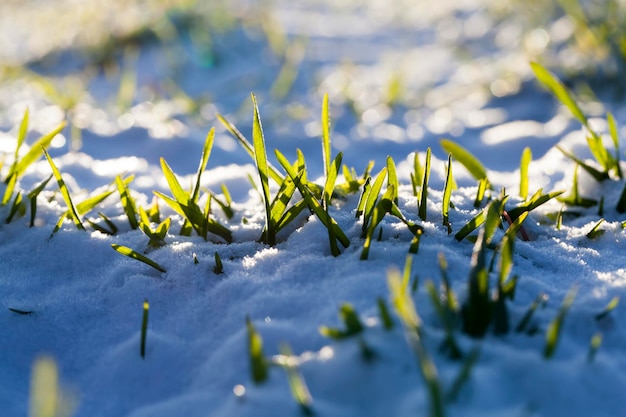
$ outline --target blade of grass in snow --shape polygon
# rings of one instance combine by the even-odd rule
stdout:
[[[268,377],[268,363],[263,353],[263,342],[261,337],[253,325],[249,317],[246,317],[246,325],[248,337],[248,354],[250,366],[250,370],[252,381],[256,384],[263,383]]]
[[[527,201],[508,211],[509,216],[511,217],[512,221],[515,221],[522,213],[526,212],[530,212],[540,206],[544,204],[550,200],[564,193],[564,190],[556,191],[551,192],[547,194],[541,194],[542,190],[540,188],[531,199]]]
[[[451,359],[458,359],[462,357],[462,353],[458,345],[454,336],[454,325],[448,312],[442,301],[439,293],[435,285],[431,280],[427,280],[424,285],[434,307],[436,313],[444,328],[446,334],[442,349],[449,351]]]
[[[452,231],[451,225],[449,221],[449,213],[451,194],[453,186],[452,185],[453,181],[452,172],[451,153],[448,157],[447,173],[446,178],[444,185],[442,205],[442,210],[443,224],[447,229],[449,235]]]
[[[523,151],[522,156],[520,162],[520,189],[519,194],[522,199],[526,200],[528,196],[528,170],[530,162],[532,159],[532,152],[530,147],[526,147]]]
[[[328,93],[325,93],[323,98],[322,107],[321,119],[322,131],[322,151],[323,159],[324,175],[327,179],[329,176],[331,165],[331,152],[330,129],[330,119],[329,110]]]
[[[470,375],[473,368],[480,356],[480,349],[476,348],[471,350],[463,362],[461,369],[456,377],[453,382],[451,387],[448,391],[446,395],[446,400],[449,402],[455,402],[462,388],[469,380]]]
[[[580,165],[576,164],[574,169],[572,190],[570,195],[566,197],[558,197],[558,201],[565,203],[565,204],[587,208],[591,207],[597,204],[596,200],[591,199],[580,196],[579,192],[578,181],[578,169]]]
[[[605,230],[601,229],[600,228],[600,227],[605,220],[606,219],[602,218],[596,222],[592,228],[585,236],[589,239],[595,239],[601,236],[605,233]]]
[[[165,239],[170,227],[171,223],[171,218],[169,217],[159,224],[155,230],[150,227],[150,220],[146,211],[141,207],[139,209],[140,222],[139,223],[139,229],[150,239],[148,245],[152,248],[158,248],[163,246],[166,244]]]
[[[530,323],[534,314],[539,306],[547,304],[548,298],[544,293],[540,293],[533,301],[524,315],[514,330],[519,333],[532,330],[528,327]]]
[[[353,336],[362,332],[364,328],[354,308],[349,303],[345,303],[340,306],[339,317],[344,324],[345,329],[334,328],[323,326],[319,327],[320,334],[326,337],[338,340],[344,339],[348,337]]]
[[[489,181],[486,179],[482,179],[478,181],[477,194],[474,203],[474,207],[477,208],[481,206],[486,191],[489,186]]]
[[[304,415],[309,416],[315,415],[312,408],[313,399],[303,378],[297,367],[297,361],[293,354],[289,345],[282,343],[280,350],[284,360],[283,360],[281,364],[286,371],[291,393],[294,399],[300,407]]]
[[[578,289],[577,287],[573,287],[567,294],[554,320],[549,325],[547,329],[545,338],[546,338],[545,346],[543,355],[545,359],[549,359],[553,357],[559,340],[565,317],[575,299]]]
[[[619,296],[614,296],[610,301],[604,310],[600,313],[595,316],[596,321],[597,320],[601,320],[610,314],[611,310],[612,311],[618,306],[620,298]]]
[[[423,176],[422,175],[423,180],[420,195],[420,201],[419,205],[418,214],[419,218],[423,221],[427,221],[427,205],[428,189],[428,185],[430,174],[431,152],[430,146],[426,152],[426,157]]]
[[[359,219],[363,214],[367,198],[369,194],[371,187],[370,182],[371,184],[371,177],[368,177],[365,182],[357,204],[355,219]]]
[[[215,130],[213,127],[208,133],[205,139],[201,156],[196,176],[196,179],[191,197],[194,203],[197,203],[199,198],[199,193],[201,185],[201,180],[202,174],[206,168],[214,142],[214,136]]]
[[[19,213],[19,218],[26,214],[25,213],[26,208],[22,200],[22,191],[20,190],[15,197],[11,208],[8,216],[5,221],[7,224],[11,222],[15,216],[15,215]]]
[[[216,274],[222,274],[223,272],[223,265],[221,259],[221,258],[218,253],[219,252],[215,252],[214,258],[215,260],[215,265],[213,269],[213,272]]]
[[[111,244],[112,248],[119,253],[132,259],[134,259],[144,263],[161,272],[166,272],[166,269],[161,266],[147,257],[135,251],[130,248],[116,244]]]
[[[28,417],[59,417],[72,415],[75,405],[72,397],[65,393],[60,384],[58,368],[55,361],[49,357],[39,357],[34,363],[31,376],[30,387]]]
[[[367,196],[364,196],[365,200],[365,203],[363,207],[363,216],[364,214],[362,229],[362,238],[364,238],[367,232],[372,217],[373,211],[377,201],[385,179],[387,175],[387,167],[381,169],[374,182],[367,193]]]
[[[139,228],[139,223],[137,219],[138,216],[136,207],[135,202],[131,195],[127,185],[118,174],[115,179],[118,191],[120,195],[121,203],[130,225],[131,229],[135,230]]]
[[[390,269],[387,274],[388,284],[391,295],[392,303],[397,313],[403,324],[407,341],[416,355],[422,376],[428,388],[430,403],[430,417],[443,417],[445,413],[441,386],[436,368],[421,339],[421,322],[412,299],[407,289],[403,286],[401,274],[397,269]]]
[[[422,179],[423,171],[421,165],[419,161],[419,154],[417,151],[413,153],[413,171],[411,174],[411,182],[413,194],[416,198],[418,195],[418,189],[422,182],[423,178]]]
[[[587,360],[590,364],[595,358],[596,354],[602,343],[603,337],[601,333],[597,333],[591,338],[590,343],[589,350],[587,356]]]
[[[392,319],[385,301],[382,297],[377,297],[377,304],[379,315],[380,321],[382,325],[385,330],[389,330],[393,329],[394,325],[393,319]]]
[[[464,148],[458,144],[450,140],[442,139],[440,143],[445,152],[452,155],[453,158],[463,165],[477,181],[487,179],[487,171],[477,158]]]
[[[394,193],[392,200],[395,204],[398,204],[399,200],[398,201],[399,184],[396,170],[396,166],[394,160],[388,155],[386,160],[388,187],[393,185]]]
[[[607,121],[609,129],[609,133],[611,137],[615,151],[614,156],[615,163],[614,168],[615,174],[618,178],[623,179],[623,174],[620,165],[619,137],[618,129],[617,124],[613,115],[609,112],[607,115]]]
[[[52,179],[53,175],[51,174],[48,178],[43,181],[34,189],[28,193],[27,197],[30,203],[30,214],[31,212],[29,227],[33,227],[35,223],[36,214],[37,210],[37,198],[43,189],[47,186],[48,182]]]
[[[43,147],[42,150],[51,167],[54,176],[57,182],[62,195],[65,202],[68,207],[68,212],[69,216],[73,221],[76,226],[79,230],[85,230],[85,229],[73,203],[66,185],[58,169],[54,163],[52,159]]]
[[[587,163],[570,152],[569,152],[557,145],[556,147],[559,151],[582,167],[587,173],[593,177],[596,181],[601,182],[609,178],[608,173],[600,171]]]
[[[147,336],[147,331],[149,315],[149,303],[147,299],[144,299],[143,306],[143,311],[141,327],[140,348],[140,355],[144,360],[145,356]]]

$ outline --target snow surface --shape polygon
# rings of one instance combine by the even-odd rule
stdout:
[[[525,29],[518,20],[499,21],[489,1],[438,1],[438,7],[398,0],[388,7],[388,2],[275,2],[271,15],[291,40],[306,37],[306,52],[293,87],[285,98],[274,98],[269,90],[283,62],[271,53],[258,29],[236,29],[216,35],[213,45],[218,61],[212,68],[197,64],[189,40],[179,41],[185,57],[175,80],[191,98],[210,97],[195,116],[189,116],[180,100],[151,96],[146,88],[169,76],[162,44],[146,44],[137,58],[138,92],[132,107],[122,111],[104,103],[114,101],[117,79],[98,74],[86,84],[88,95],[69,113],[26,80],[10,79],[0,89],[1,152],[11,161],[19,121],[26,106],[32,114],[28,144],[67,117],[83,129],[81,145],[72,149],[69,129],[52,145],[51,153],[76,201],[108,188],[117,174],[135,174],[131,188],[139,206],[149,206],[153,190],[168,191],[158,160],[163,156],[186,185],[192,181],[207,130],[216,127],[216,144],[203,177],[203,186],[217,193],[224,182],[233,196],[235,216],[229,220],[215,207],[217,219],[233,231],[234,243],[225,244],[177,234],[183,219],[161,206],[174,219],[165,246],[147,254],[168,270],[164,274],[112,251],[111,243],[146,251],[148,238],[129,227],[115,193],[96,209],[110,216],[121,231],[114,236],[78,231],[69,221],[50,239],[50,234],[65,206],[52,181],[38,199],[37,227],[29,228],[26,217],[0,227],[0,416],[26,416],[32,365],[40,355],[49,355],[57,362],[64,387],[76,401],[78,417],[281,416],[300,415],[282,368],[272,368],[267,382],[256,386],[250,379],[245,318],[249,316],[262,337],[266,355],[277,355],[283,342],[289,343],[313,398],[312,411],[319,416],[393,416],[428,415],[429,397],[413,353],[395,316],[395,328],[386,332],[378,320],[377,297],[388,299],[387,271],[404,265],[412,237],[405,226],[387,216],[382,224],[383,240],[373,242],[368,261],[361,261],[361,224],[355,217],[358,194],[336,203],[330,211],[351,242],[339,257],[331,257],[326,229],[315,217],[301,216],[294,226],[282,232],[275,248],[257,242],[264,226],[263,204],[246,177],[257,175],[250,159],[218,123],[214,114],[223,113],[250,138],[252,118],[249,91],[257,92],[269,152],[276,147],[293,159],[297,147],[303,149],[313,178],[323,175],[319,114],[323,92],[330,92],[333,152],[344,151],[344,161],[361,173],[368,161],[375,159],[377,172],[390,154],[396,161],[401,182],[399,205],[405,216],[426,229],[411,271],[420,280],[414,303],[424,324],[425,344],[435,360],[443,388],[448,390],[463,365],[438,351],[445,333],[422,284],[429,279],[440,282],[439,253],[446,257],[454,291],[464,301],[473,243],[448,235],[440,220],[445,155],[437,140],[451,136],[481,159],[496,190],[504,187],[511,196],[507,208],[518,204],[519,160],[523,147],[531,146],[530,191],[569,189],[575,166],[553,147],[558,144],[588,158],[583,132],[530,78],[528,50],[508,41]],[[540,292],[550,299],[535,315],[536,335],[513,333],[476,340],[456,332],[465,353],[478,346],[481,354],[458,398],[445,407],[451,416],[619,416],[625,407],[626,369],[626,322],[621,304],[603,320],[594,319],[614,296],[624,297],[626,280],[624,216],[614,211],[623,183],[598,184],[580,172],[580,194],[594,199],[605,195],[604,234],[593,241],[585,236],[598,220],[597,207],[582,211],[579,217],[566,216],[560,231],[546,214],[558,212],[562,204],[552,201],[533,212],[524,225],[532,240],[516,240],[513,273],[520,277],[515,299],[509,305],[512,325],[517,323]],[[319,334],[319,326],[341,326],[336,314],[344,301],[352,304],[367,327],[361,338],[376,354],[372,361],[363,360],[358,337],[336,342]],[[417,202],[408,185],[415,150],[422,156],[428,146],[434,150],[427,222],[417,218]],[[450,219],[455,232],[474,215],[475,181],[456,161],[452,167],[459,187],[453,192]],[[543,359],[544,334],[569,289],[578,287],[578,295],[567,317],[554,359]],[[396,106],[386,106],[381,96],[394,74],[403,79],[404,99]],[[47,161],[40,160],[17,185],[27,191],[51,173]],[[146,357],[139,357],[142,304],[147,299],[150,304]],[[544,53],[543,32],[558,38],[560,25],[529,34],[535,54]],[[54,74],[83,64],[76,54],[67,53],[64,62],[40,69]],[[602,332],[603,343],[592,363],[587,360],[590,339]],[[626,106],[610,104],[620,125],[626,123]],[[215,252],[223,260],[224,274],[213,273]],[[9,62],[36,60],[18,51]],[[21,39],[22,31],[11,37],[4,28],[0,39]],[[238,384],[246,387],[244,395],[234,395]],[[10,207],[0,207],[0,218],[6,218]],[[8,308],[32,312],[21,316]],[[591,120],[606,131],[601,119]],[[457,52],[460,42],[467,54]]]

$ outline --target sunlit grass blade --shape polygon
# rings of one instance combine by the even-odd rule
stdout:
[[[265,243],[271,246],[276,245],[276,235],[271,217],[271,199],[269,185],[268,166],[265,145],[265,141],[256,98],[253,94],[252,99],[254,109],[252,137],[253,141],[253,146],[256,165],[260,180],[263,199],[265,207],[266,220],[265,231]]]
[[[541,194],[542,190],[539,190],[531,199],[527,201],[508,211],[508,214],[514,222],[522,213],[526,212],[530,212],[540,206],[544,204],[550,200],[564,193],[564,190],[555,191],[545,194]]]
[[[66,185],[58,169],[54,163],[52,159],[43,147],[42,150],[51,167],[54,176],[57,182],[63,198],[68,208],[68,214],[71,219],[79,230],[85,230],[85,229],[73,203]]]
[[[614,149],[614,170],[615,174],[619,179],[623,178],[623,174],[620,165],[619,135],[618,131],[617,124],[613,115],[609,112],[607,115],[607,121],[609,129],[609,133],[611,137],[613,143]]]
[[[599,228],[605,220],[603,217],[596,222],[592,228],[585,236],[589,239],[595,239],[605,234],[605,230]]]
[[[418,361],[420,371],[428,389],[430,404],[430,417],[443,417],[445,413],[441,384],[439,380],[438,373],[434,363],[426,350],[421,338],[421,322],[410,294],[404,286],[400,272],[396,269],[390,269],[387,274],[388,285],[392,302],[397,314],[401,320],[405,329],[405,333],[408,343],[413,350]]]
[[[30,203],[30,221],[29,226],[34,227],[37,210],[37,198],[39,195],[47,185],[54,175],[52,173],[48,178],[43,181],[36,187],[28,193],[27,197]]]
[[[250,370],[252,381],[256,384],[263,383],[268,378],[269,370],[268,362],[263,353],[263,343],[262,338],[253,325],[249,317],[246,317],[246,325],[248,337],[248,354],[250,366]]]
[[[364,216],[362,228],[362,237],[364,238],[368,227],[370,223],[374,208],[378,199],[382,186],[387,175],[387,167],[381,169],[375,180],[373,184],[370,188],[365,199],[365,203],[363,207],[363,214]]]
[[[297,366],[297,362],[289,345],[283,343],[281,346],[280,351],[283,358],[281,365],[286,370],[289,385],[292,396],[301,409],[304,415],[309,416],[315,415],[312,408],[313,399],[307,386]]]
[[[359,219],[363,214],[367,200],[371,187],[371,177],[368,177],[363,185],[363,188],[357,205],[355,219]]]
[[[596,181],[601,182],[609,178],[609,176],[607,172],[600,171],[574,155],[557,145],[556,147],[559,151],[582,167],[587,173],[593,177]]]
[[[594,206],[598,203],[596,200],[587,198],[580,196],[579,192],[578,179],[578,169],[580,165],[576,164],[574,169],[573,178],[573,182],[572,187],[571,194],[565,197],[558,197],[558,201],[562,202],[566,204],[574,206],[578,206],[586,208]]]
[[[9,223],[13,220],[15,216],[21,217],[25,214],[26,210],[26,206],[23,202],[22,195],[22,191],[20,190],[15,197],[8,216],[5,221],[5,223]]]
[[[60,417],[72,415],[76,407],[76,400],[64,390],[60,383],[59,372],[56,362],[51,357],[38,357],[34,363],[31,374],[28,413],[28,417]]]
[[[20,160],[15,169],[14,174],[20,177],[32,163],[36,162],[41,156],[43,150],[47,149],[50,144],[57,134],[58,134],[63,130],[67,122],[63,122],[49,133],[43,136],[34,143],[29,150]]]
[[[146,211],[141,207],[139,209],[140,220],[139,225],[140,230],[150,239],[148,245],[153,248],[158,248],[163,246],[166,244],[165,239],[170,227],[171,223],[171,217],[166,218],[163,222],[159,223],[155,229],[152,229],[150,225],[151,222]]]
[[[422,179],[423,177],[423,181],[420,193],[420,199],[418,213],[419,218],[423,221],[427,221],[427,208],[428,186],[430,174],[431,158],[431,148],[429,147],[426,152],[426,156],[424,169]]]
[[[449,214],[451,195],[453,184],[452,170],[451,155],[449,155],[448,160],[446,180],[445,180],[443,193],[442,208],[443,226],[447,228],[448,234],[452,234],[452,229],[449,220]]]
[[[197,203],[199,198],[199,193],[201,185],[201,178],[204,171],[208,162],[212,148],[214,140],[215,129],[213,127],[208,133],[205,140],[202,151],[201,157],[196,176],[196,180],[191,197],[193,202]]]
[[[618,305],[620,300],[620,296],[614,296],[610,301],[603,311],[595,316],[595,319],[599,321],[603,319],[609,315],[611,311],[613,311]]]
[[[322,199],[323,206],[326,210],[330,206],[331,198],[335,189],[335,185],[341,164],[342,158],[343,156],[341,152],[337,154],[337,155],[328,168],[328,172],[323,190],[323,194]]]
[[[416,198],[418,195],[418,188],[420,187],[423,180],[423,171],[421,165],[419,161],[419,154],[417,151],[413,153],[413,171],[411,174],[411,181],[413,194]]]
[[[554,320],[549,325],[546,332],[544,354],[543,353],[545,359],[550,359],[554,354],[556,350],[563,325],[564,320],[566,315],[574,301],[575,298],[578,291],[578,287],[572,287],[567,294]]]
[[[530,147],[526,147],[522,152],[522,156],[520,162],[520,183],[519,194],[522,199],[526,200],[528,196],[528,170],[530,162],[532,159],[532,152]]]
[[[144,299],[143,306],[143,310],[141,327],[140,346],[140,357],[145,358],[146,347],[147,337],[147,331],[149,316],[149,303],[147,299]]]
[[[375,230],[383,219],[385,215],[391,211],[392,202],[392,198],[394,194],[393,186],[390,186],[377,204],[372,213],[370,222],[368,226],[360,259],[365,261],[369,256],[369,251],[373,235]]]
[[[331,159],[331,151],[330,128],[329,101],[328,97],[328,93],[325,93],[323,98],[322,107],[321,119],[322,133],[322,150],[323,160],[324,174],[327,179],[330,173]]]
[[[486,179],[482,179],[478,181],[477,193],[476,196],[474,203],[474,208],[479,208],[482,204],[483,198],[484,200],[485,193],[489,186],[489,181]]]
[[[326,326],[322,326],[318,329],[323,336],[338,340],[344,339],[360,333],[365,329],[352,305],[348,303],[345,303],[340,306],[339,315],[340,320],[344,325],[344,329],[334,328]]]
[[[388,187],[393,186],[395,191],[392,200],[397,205],[399,201],[398,199],[399,185],[396,167],[394,160],[388,155],[386,160]]]
[[[126,183],[122,179],[118,174],[115,180],[120,197],[122,206],[127,217],[130,227],[134,230],[140,227],[137,218],[138,217],[135,202],[130,193],[130,191]]]
[[[137,252],[130,248],[116,244],[111,244],[112,248],[119,253],[132,259],[134,259],[144,263],[161,272],[166,272],[166,269],[161,266],[147,257]]]
[[[476,180],[487,179],[487,171],[479,160],[471,153],[457,143],[450,140],[442,139],[440,143],[445,152],[452,155],[454,159],[463,165]]]
[[[236,127],[221,115],[217,113],[218,120],[222,123],[235,139],[237,139],[246,152],[247,152],[254,161],[255,158],[254,147]],[[279,184],[280,184],[282,180],[282,176],[278,170],[269,163],[268,164],[268,172],[271,178]]]

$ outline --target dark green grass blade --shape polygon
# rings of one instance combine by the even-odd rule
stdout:
[[[357,206],[355,218],[357,219],[360,218],[363,214],[365,206],[371,187],[371,177],[368,177],[363,185],[363,187]]]
[[[440,143],[445,152],[452,155],[452,157],[464,166],[476,180],[487,179],[487,171],[477,158],[463,147],[453,141],[442,139]]]
[[[217,114],[218,119],[227,129],[235,139],[237,139],[244,149],[251,157],[253,160],[255,159],[254,148],[253,146],[238,129],[221,115]],[[281,184],[283,178],[279,171],[274,167],[268,163],[269,174],[271,178],[279,184]]]
[[[166,269],[161,266],[157,263],[152,260],[128,247],[115,244],[111,244],[112,248],[119,253],[132,259],[134,259],[144,263],[161,272],[166,272]]]
[[[420,201],[418,213],[419,218],[423,221],[427,221],[427,208],[428,186],[430,174],[431,154],[431,147],[427,148],[425,165],[424,168],[423,181],[421,190],[420,195]]]
[[[380,321],[382,325],[385,330],[389,330],[393,329],[394,325],[393,319],[391,317],[389,310],[385,301],[382,297],[377,297],[377,303],[379,314]]]
[[[14,218],[19,212],[19,218],[25,214],[26,207],[23,201],[22,195],[22,191],[20,190],[15,197],[8,216],[5,221],[8,225]]]
[[[31,215],[30,216],[30,222],[29,227],[33,227],[35,223],[36,214],[37,210],[37,198],[39,194],[43,191],[53,176],[52,173],[48,178],[43,181],[34,189],[28,193],[27,197],[30,202]]]
[[[78,229],[84,231],[85,229],[80,218],[78,213],[71,199],[69,192],[65,183],[58,169],[54,163],[52,159],[44,148],[40,148],[48,161],[51,167],[54,176],[57,182],[63,198],[65,202],[68,207],[68,214]]]
[[[266,152],[265,141],[257,103],[256,98],[253,94],[252,99],[254,109],[253,120],[253,127],[252,134],[255,160],[260,180],[263,199],[265,207],[266,221],[266,239],[265,243],[274,246],[276,243],[276,234],[271,216],[271,199],[269,185],[268,166]]]
[[[206,137],[202,152],[201,157],[196,176],[196,180],[193,191],[191,197],[193,202],[198,203],[199,194],[201,183],[201,176],[205,169],[208,162],[214,141],[215,128],[211,128]]]
[[[145,358],[146,345],[147,339],[147,331],[149,316],[149,303],[146,298],[143,303],[143,309],[141,329],[140,348],[140,357]]]
[[[473,368],[480,356],[480,349],[476,348],[469,353],[463,362],[462,367],[452,384],[446,395],[446,400],[450,402],[455,402],[462,388],[469,380],[470,375]]]
[[[223,264],[219,255],[218,252],[215,252],[214,257],[215,261],[215,265],[213,269],[213,272],[218,275],[223,273]]]
[[[453,179],[452,172],[451,153],[448,157],[448,162],[446,179],[444,185],[442,205],[442,209],[443,225],[447,228],[448,234],[451,234],[452,230],[449,220],[449,212]]]
[[[529,325],[531,321],[534,314],[539,306],[546,303],[548,298],[544,293],[540,293],[533,301],[524,315],[514,330],[519,333],[529,330]]]
[[[134,200],[131,195],[129,189],[120,176],[118,175],[116,178],[116,183],[118,191],[120,195],[121,203],[128,220],[131,229],[135,230],[140,227],[137,218],[137,211]]]

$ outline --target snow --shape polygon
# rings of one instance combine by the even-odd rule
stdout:
[[[446,158],[437,141],[449,136],[476,155],[488,169],[495,196],[503,186],[510,196],[507,209],[519,204],[519,160],[523,147],[531,146],[530,191],[570,190],[575,165],[553,147],[558,144],[584,158],[591,158],[579,126],[531,79],[528,60],[549,51],[549,38],[565,40],[563,18],[523,36],[525,21],[516,15],[502,20],[493,1],[439,1],[437,7],[400,0],[392,2],[276,2],[270,10],[278,28],[291,40],[306,37],[306,52],[293,86],[285,98],[272,97],[271,87],[282,65],[256,27],[236,28],[216,34],[212,44],[218,63],[209,67],[198,64],[197,46],[184,37],[173,45],[148,42],[137,56],[138,93],[129,109],[115,107],[118,78],[99,73],[89,80],[74,79],[86,88],[80,104],[69,110],[43,93],[31,76],[4,80],[0,90],[0,151],[6,158],[2,179],[11,161],[23,109],[30,108],[31,130],[24,148],[66,118],[82,129],[81,143],[73,143],[68,128],[49,150],[76,202],[108,189],[117,175],[135,175],[130,187],[138,205],[149,207],[155,189],[170,194],[158,160],[164,156],[185,186],[194,180],[204,137],[215,126],[217,139],[201,184],[221,197],[220,184],[227,184],[233,199],[234,218],[228,220],[214,202],[213,212],[233,233],[233,243],[178,234],[183,220],[161,203],[161,213],[172,217],[166,246],[145,254],[168,270],[164,274],[111,250],[114,243],[145,252],[149,238],[129,226],[116,192],[87,217],[95,220],[98,210],[111,218],[120,229],[115,236],[79,230],[69,221],[51,238],[53,227],[66,208],[53,180],[39,196],[36,228],[28,228],[28,216],[0,226],[0,408],[6,417],[27,415],[33,363],[44,354],[57,363],[63,388],[76,404],[73,417],[278,416],[299,415],[284,369],[272,367],[267,382],[257,385],[250,378],[245,320],[248,316],[262,337],[266,356],[280,355],[280,344],[288,343],[313,398],[312,411],[319,416],[429,415],[430,399],[414,353],[395,314],[395,328],[385,331],[378,316],[377,298],[389,301],[387,271],[404,266],[413,234],[389,215],[382,222],[382,241],[373,240],[369,260],[361,261],[361,220],[354,219],[359,194],[335,202],[330,212],[351,242],[338,258],[331,256],[327,230],[318,219],[305,213],[279,234],[275,248],[258,243],[265,221],[262,201],[246,177],[258,175],[252,161],[215,118],[220,112],[251,139],[252,110],[248,92],[257,92],[270,162],[276,147],[293,161],[298,147],[304,151],[311,178],[323,185],[320,115],[322,94],[330,93],[333,155],[342,150],[345,163],[360,172],[373,159],[376,174],[390,154],[397,163],[400,180],[399,207],[405,216],[425,229],[410,275],[419,281],[414,300],[424,327],[424,343],[436,366],[443,389],[447,392],[463,366],[438,349],[446,334],[423,284],[428,280],[441,283],[438,255],[444,254],[452,287],[461,302],[465,300],[473,243],[455,240],[440,223]],[[615,207],[624,184],[617,179],[600,185],[580,170],[579,188],[581,196],[605,200],[605,212],[599,217],[597,206],[580,211],[580,217],[566,216],[560,231],[549,217],[563,206],[553,200],[531,213],[524,225],[531,241],[516,240],[513,273],[520,278],[514,300],[506,304],[514,327],[540,293],[548,300],[534,315],[538,331],[472,339],[458,329],[455,334],[465,354],[478,347],[480,356],[455,401],[446,402],[446,416],[617,416],[624,410],[626,322],[622,303],[602,320],[594,319],[612,299],[626,294],[626,235]],[[29,63],[51,77],[84,66],[82,55],[67,50],[69,33],[48,39],[39,32],[29,50],[2,50],[6,62]],[[477,183],[459,163],[452,163],[458,189],[453,191],[450,219],[454,233],[479,211],[473,206]],[[414,151],[423,159],[427,146],[434,150],[426,222],[417,217],[417,201],[409,187]],[[361,335],[337,341],[321,336],[319,326],[343,327],[337,316],[341,304],[350,302],[367,328]],[[552,360],[544,359],[545,331],[571,288],[579,289]],[[195,114],[187,110],[184,98],[155,93],[165,78],[174,78],[186,95],[202,104]],[[18,181],[18,189],[29,191],[52,172],[43,158]],[[395,75],[403,82],[403,99],[394,106],[384,102],[385,88]],[[28,34],[19,24],[0,25],[0,39],[18,41]],[[145,359],[139,353],[144,299],[150,306]],[[9,10],[24,25],[38,2]],[[607,102],[621,127],[626,121],[626,109],[620,101]],[[587,361],[590,340],[599,332],[604,339],[593,361]],[[231,4],[233,13],[250,17],[256,9],[242,1]],[[58,49],[66,62],[40,64],[41,56]],[[590,240],[586,235],[602,216],[604,235]],[[186,57],[175,70],[164,56],[174,51]],[[223,262],[223,274],[214,273],[216,252]],[[375,353],[371,361],[363,358],[362,342]],[[605,108],[584,107],[592,116],[602,116]],[[607,130],[601,119],[591,119],[596,127]],[[9,205],[0,208],[1,220],[9,214]],[[457,48],[465,48],[471,59],[464,58]]]

